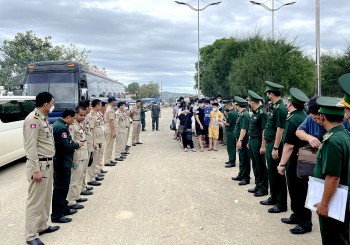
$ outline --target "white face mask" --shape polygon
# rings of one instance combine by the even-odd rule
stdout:
[[[214,106],[213,111],[217,111],[217,107],[216,109]]]
[[[52,113],[55,107],[54,106],[53,104],[49,110],[49,113]]]
[[[221,99],[218,99],[219,104],[221,101]]]

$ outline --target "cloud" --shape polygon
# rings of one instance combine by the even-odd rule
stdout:
[[[186,6],[178,5],[171,0],[129,0],[69,1],[65,0],[49,1],[40,0],[26,1],[20,1],[1,0],[0,18],[0,43],[5,39],[11,39],[19,32],[24,32],[31,29],[40,37],[51,36],[54,44],[64,44],[73,43],[79,47],[91,50],[90,59],[91,63],[107,69],[109,76],[126,84],[136,81],[145,82],[149,81],[162,82],[164,91],[193,92],[195,65],[197,58],[197,13]],[[254,6],[247,0],[234,1],[230,0],[223,0],[219,6],[212,6],[200,13],[200,46],[207,45],[220,38],[245,35],[259,30],[266,36],[271,35],[271,13],[258,6]],[[315,44],[315,1],[297,1],[296,5],[283,7],[275,13],[276,35],[285,35],[292,40],[297,36],[299,42],[307,52],[312,54]],[[349,22],[346,15],[350,9],[350,4],[343,0],[335,0],[321,3],[322,49],[329,49],[344,50],[350,35]],[[201,0],[201,7],[207,3]],[[190,3],[195,5],[196,1]]]

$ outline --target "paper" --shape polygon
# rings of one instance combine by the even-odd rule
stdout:
[[[347,207],[348,187],[340,184],[336,191],[329,204],[328,211],[328,216],[339,221],[344,222],[345,216],[345,211]],[[316,208],[312,206],[320,202],[321,202],[324,190],[324,180],[313,177],[309,177],[308,188],[307,199],[306,197],[305,207],[313,211],[316,211]]]

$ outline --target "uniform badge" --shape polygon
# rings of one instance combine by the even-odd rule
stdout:
[[[67,133],[62,133],[62,138],[67,138]]]
[[[31,123],[30,126],[31,129],[36,129],[37,127],[38,126],[34,123]]]

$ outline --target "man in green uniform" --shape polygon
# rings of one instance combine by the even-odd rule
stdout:
[[[143,106],[143,101],[141,104],[141,117],[142,131],[146,131],[145,127],[146,127],[145,112],[149,111]]]
[[[307,179],[302,178],[298,178],[297,173],[298,152],[300,147],[304,146],[308,142],[300,140],[296,135],[296,132],[298,128],[306,118],[307,116],[304,110],[304,106],[310,99],[300,90],[296,88],[291,88],[287,106],[288,112],[282,141],[283,143],[283,151],[278,168],[279,173],[286,176],[289,193],[291,201],[291,207],[292,213],[289,218],[282,218],[281,221],[287,224],[298,224],[294,228],[289,230],[293,234],[303,234],[312,231],[312,220],[311,222],[312,215],[310,210],[304,207],[307,193],[308,185]]]
[[[229,161],[227,162],[226,163],[225,167],[228,168],[235,167],[236,163],[236,139],[234,134],[234,130],[235,128],[238,115],[237,111],[234,108],[233,102],[229,101],[226,107],[229,111],[227,114],[226,120],[222,122],[224,123],[226,134],[226,138],[227,150],[229,157]]]
[[[161,115],[161,110],[159,105],[157,105],[154,101],[151,108],[152,125],[152,130],[153,132],[156,128],[156,130],[159,131],[159,118]]]
[[[264,138],[266,142],[266,151],[265,155],[268,169],[268,176],[270,187],[270,196],[267,200],[259,202],[263,205],[274,205],[274,207],[267,210],[271,213],[278,213],[287,211],[287,193],[286,180],[284,175],[280,175],[277,170],[277,167],[279,163],[279,159],[282,153],[282,146],[281,142],[285,125],[286,115],[287,117],[287,111],[281,97],[281,90],[283,86],[265,80],[267,99],[271,101],[271,110],[268,114],[268,118],[264,133]]]
[[[253,193],[257,197],[263,196],[268,194],[268,178],[266,165],[265,158],[265,149],[266,143],[263,135],[267,120],[267,115],[260,103],[263,98],[251,90],[248,90],[248,102],[252,108],[253,114],[251,118],[249,130],[249,148],[250,156],[252,160],[252,166],[255,178],[255,186],[253,189],[249,189],[248,192]]]
[[[238,113],[239,113],[235,127],[234,133],[236,140],[236,147],[239,152],[239,172],[237,176],[232,178],[232,180],[240,181],[238,185],[246,185],[250,183],[250,159],[248,147],[248,142],[249,138],[248,136],[248,132],[250,121],[250,117],[248,112],[246,109],[248,102],[239,96],[235,96],[234,99],[236,102]]]
[[[335,98],[325,97],[319,97],[316,102],[320,107],[319,114],[320,112],[320,123],[327,132],[323,137],[322,145],[318,152],[313,176],[324,180],[324,190],[322,198],[319,203],[315,204],[314,206],[319,217],[320,228],[323,244],[340,244],[349,245],[349,239],[350,191],[348,191],[348,204],[346,208],[344,222],[339,221],[332,218],[328,217],[328,206],[339,184],[349,186],[349,182],[350,160],[350,133],[343,127],[344,107],[339,107],[339,100]]]

